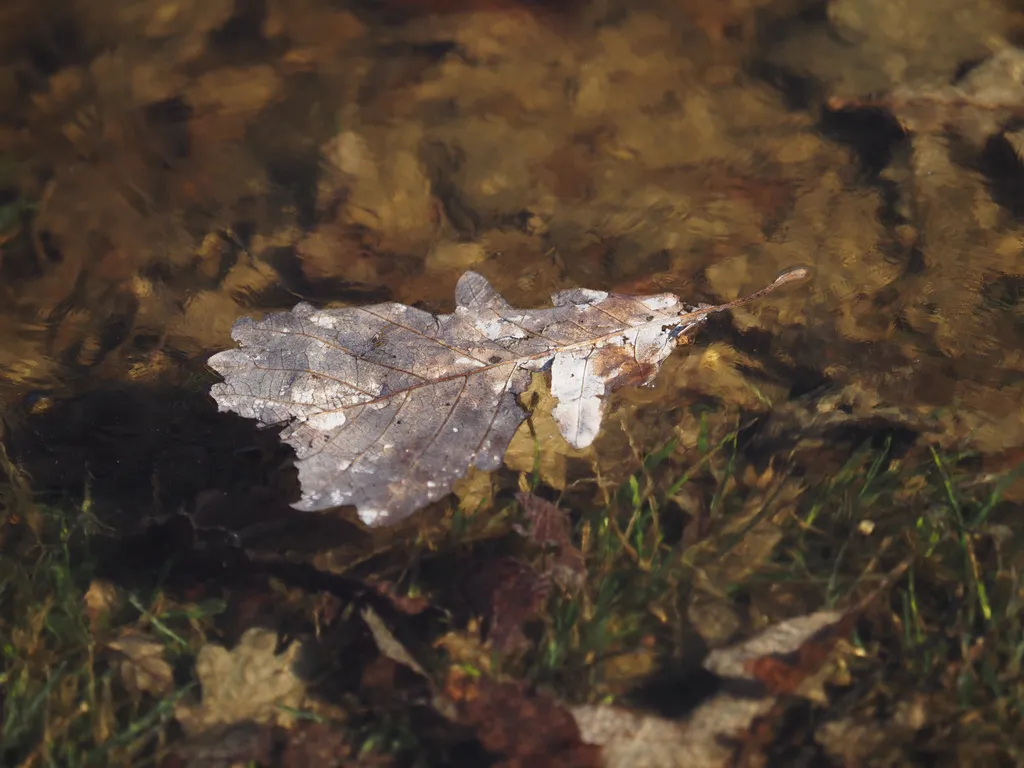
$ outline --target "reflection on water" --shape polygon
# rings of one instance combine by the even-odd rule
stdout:
[[[736,310],[667,362],[654,388],[621,392],[595,449],[580,453],[543,438],[554,430],[542,407],[513,444],[501,477],[469,478],[459,496],[489,508],[525,471],[582,509],[597,509],[647,454],[674,440],[679,461],[742,430],[752,485],[766,492],[765,466],[785,465],[801,478],[775,490],[797,505],[802,490],[837,473],[859,444],[888,445],[898,456],[971,455],[979,483],[1011,470],[1024,454],[1022,262],[1024,54],[1009,46],[1024,17],[996,2],[840,0],[824,3],[783,0],[561,3],[275,0],[262,3],[86,0],[75,4],[8,2],[0,18],[0,383],[8,450],[46,499],[89,493],[115,527],[223,493],[272,488],[278,512],[295,492],[287,454],[270,435],[214,410],[205,359],[231,345],[230,327],[237,317],[290,307],[300,300],[341,306],[391,300],[447,312],[458,276],[470,267],[486,275],[513,305],[538,305],[564,287],[677,293],[689,301],[727,301],[797,264],[813,267],[813,281]],[[1024,501],[1024,484],[1001,487],[1004,502]]]

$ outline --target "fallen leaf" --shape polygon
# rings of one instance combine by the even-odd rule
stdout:
[[[559,701],[542,693],[527,692],[523,683],[495,681],[486,676],[467,675],[461,667],[452,666],[444,691],[454,700],[457,721],[473,729],[484,748],[501,757],[493,764],[507,768],[522,766],[533,768],[563,766],[572,767],[601,766],[600,749],[581,741],[580,730],[573,717]]]
[[[361,616],[369,628],[375,644],[381,655],[376,661],[364,667],[362,679],[365,693],[374,688],[391,689],[394,684],[394,669],[398,666],[404,667],[419,676],[430,693],[431,702],[435,710],[444,717],[450,719],[454,718],[450,701],[441,694],[434,682],[425,669],[395,636],[375,611],[367,605],[361,612]]]
[[[491,764],[508,768],[521,766],[533,768],[544,766],[599,766],[599,749],[581,742],[579,729],[572,716],[561,702],[545,694],[527,691],[523,682],[496,681],[489,676],[490,652],[477,643],[473,626],[464,637],[451,632],[436,644],[449,652],[451,662],[442,690],[437,688],[418,662],[401,644],[372,609],[364,607],[362,614],[383,657],[422,676],[432,693],[432,704],[436,711],[448,720],[471,728],[484,747],[499,758]]]
[[[552,295],[552,309],[515,309],[479,274],[467,271],[457,283],[455,313],[437,316],[394,302],[354,308],[318,310],[305,303],[257,321],[246,317],[235,322],[232,335],[241,347],[214,354],[208,364],[225,378],[210,391],[221,411],[232,411],[267,425],[286,425],[280,437],[295,449],[303,498],[293,506],[306,512],[353,504],[369,526],[399,522],[424,505],[442,498],[472,465],[482,470],[498,469],[511,438],[526,417],[516,398],[530,383],[531,372],[551,369],[551,392],[559,401],[552,412],[564,438],[577,449],[590,445],[599,433],[607,394],[624,385],[650,383],[663,360],[710,315],[748,302],[808,273],[800,267],[785,273],[765,289],[727,304],[686,306],[675,295],[629,296],[584,289],[565,290]]]
[[[563,590],[576,591],[582,588],[586,575],[586,568],[583,554],[572,542],[572,527],[568,512],[554,504],[533,494],[521,492],[516,495],[530,524],[528,528],[516,528],[519,532],[538,545],[551,549],[551,556],[545,559],[540,570],[541,577],[551,577]]]
[[[174,747],[173,755],[190,768],[232,768],[243,765],[263,766],[271,764],[275,748],[275,729],[271,726],[250,722],[242,722],[229,725],[222,725],[194,735]]]
[[[780,622],[737,644],[710,652],[702,665],[721,680],[717,692],[684,718],[670,718],[613,705],[583,705],[572,710],[585,742],[602,746],[603,764],[608,768],[724,768],[733,764],[738,749],[758,750],[765,731],[756,727],[777,713],[780,695],[789,694],[819,699],[829,672],[829,661],[840,638],[847,634],[870,603],[894,584],[909,568],[909,559],[891,570],[883,582],[846,611],[822,611]]]
[[[529,428],[516,431],[505,452],[504,463],[508,469],[528,475],[537,474],[542,484],[563,492],[572,482],[580,480],[579,467],[587,467],[581,472],[585,476],[593,475],[593,456],[588,456],[588,451],[571,447],[561,435],[559,427],[552,414],[557,401],[541,376],[535,376],[527,390],[520,395],[520,401],[530,412]]]
[[[458,499],[459,508],[465,515],[471,517],[494,506],[495,484],[493,474],[471,467],[466,475],[454,482],[452,486],[452,492]]]
[[[481,673],[490,673],[493,665],[494,655],[491,648],[481,641],[479,622],[475,618],[467,624],[464,630],[454,630],[447,633],[434,642],[434,646],[445,651],[451,664],[463,666]]]
[[[392,582],[382,579],[376,576],[371,576],[364,581],[365,585],[388,600],[394,608],[407,615],[418,615],[431,606],[431,601],[424,595],[401,594],[398,590],[397,585]]]
[[[491,617],[487,640],[496,649],[504,653],[517,653],[529,648],[531,644],[523,631],[524,624],[536,617],[546,601],[550,587],[550,580],[545,578],[529,565],[508,556],[491,561],[476,577],[475,591],[485,593]]]
[[[84,596],[85,612],[89,619],[90,630],[94,632],[108,621],[110,614],[117,609],[121,601],[119,592],[116,586],[107,580],[95,579],[90,582],[89,587]]]
[[[428,674],[406,649],[394,636],[374,610],[368,606],[361,610],[362,618],[369,628],[378,649],[383,656],[398,664],[404,666],[426,679],[430,679]]]
[[[887,716],[883,722],[875,713],[857,713],[824,723],[815,734],[815,741],[837,765],[866,765],[884,763],[879,758],[881,751],[888,745],[896,748],[913,743],[920,731],[930,724],[927,693],[918,692],[907,695],[904,699],[889,705]]]
[[[344,731],[327,723],[305,723],[290,732],[287,745],[282,755],[280,764],[285,768],[305,768],[312,765],[318,768],[338,768],[352,764],[350,756],[351,747],[346,741]],[[381,761],[381,764],[389,764],[391,761]]]
[[[118,655],[117,669],[125,686],[133,695],[149,693],[155,696],[165,695],[173,689],[173,669],[163,657],[165,646],[149,635],[135,632],[130,632],[109,643],[107,647]]]
[[[529,524],[529,527],[515,526],[518,532],[540,546],[560,547],[571,544],[571,522],[567,513],[554,504],[532,493],[518,492],[515,497],[522,507]]]
[[[795,653],[818,633],[840,622],[844,614],[837,612],[820,612],[776,625],[751,639],[729,648],[713,651],[705,662],[705,668],[727,679],[720,691],[683,719],[668,718],[611,705],[584,705],[572,710],[585,742],[602,746],[604,765],[610,768],[628,767],[665,768],[724,768],[730,764],[737,747],[758,719],[769,714],[776,705],[777,695],[763,686],[758,674],[757,662],[782,654]],[[803,670],[804,678],[811,676],[816,670]]]
[[[347,742],[345,729],[339,723],[323,722],[306,722],[297,724],[288,730],[275,726],[248,721],[213,728],[174,744],[171,749],[171,760],[163,762],[163,766],[185,765],[189,768],[235,768],[239,766],[280,766],[284,768],[304,768],[309,765],[318,768],[337,768],[353,765],[389,764],[388,761],[377,762],[353,761],[351,757],[352,746]]]
[[[187,734],[192,735],[205,732],[213,728],[248,721],[264,724],[289,725],[293,719],[287,710],[299,708],[305,696],[305,683],[297,677],[294,669],[302,644],[294,642],[280,654],[276,653],[278,638],[275,632],[260,628],[246,630],[232,651],[216,644],[207,644],[199,651],[196,661],[196,672],[202,687],[202,702],[194,705],[182,704],[175,707],[175,716]]]

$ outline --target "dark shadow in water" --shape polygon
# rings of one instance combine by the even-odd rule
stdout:
[[[995,202],[1010,213],[1015,219],[1024,219],[1024,163],[1004,135],[998,135],[989,138],[976,163],[977,168],[988,180],[990,194]]]
[[[268,579],[273,578],[311,595],[324,592],[346,600],[357,599],[385,606],[389,604],[386,598],[370,590],[361,579],[326,573],[304,563],[260,558],[259,553],[246,551],[245,537],[224,529],[204,529],[196,526],[186,514],[170,516],[125,537],[97,537],[92,541],[97,562],[96,575],[142,593],[157,588],[180,595],[201,585],[214,587],[213,592],[244,590],[268,591]],[[284,532],[279,547],[261,554],[297,555],[292,546],[313,550],[315,540],[323,547],[340,540],[357,541],[368,536],[353,523],[323,516],[318,520],[301,519],[298,512],[281,511],[280,527]],[[305,540],[297,544],[300,532]],[[301,530],[301,523],[311,523]]]
[[[33,70],[33,74],[44,79],[65,67],[75,65],[88,65],[93,53],[85,48],[82,31],[72,13],[65,15],[61,14],[53,16],[33,29],[25,30],[26,44]]]
[[[879,174],[890,164],[898,146],[907,140],[907,135],[894,116],[886,110],[871,108],[823,109],[819,123],[819,130],[826,138],[848,146],[855,152],[864,172],[870,180],[876,180]]]
[[[361,582],[325,574],[304,563],[328,551],[373,567],[366,557],[382,541],[357,522],[351,508],[323,513],[302,512],[289,505],[300,497],[292,450],[280,442],[275,429],[259,429],[254,421],[219,412],[205,391],[126,384],[97,389],[53,403],[41,413],[31,414],[48,402],[44,394],[25,398],[23,413],[10,415],[6,443],[11,459],[29,475],[36,498],[42,503],[77,504],[86,498],[98,530],[89,542],[100,574],[129,589],[159,588],[185,590],[199,583],[215,584],[218,589],[276,577],[311,594],[321,591],[346,596]]]
[[[279,246],[266,249],[260,256],[279,274],[281,285],[274,285],[262,296],[258,297],[258,306],[277,308],[301,300],[326,303],[342,302],[354,305],[364,305],[389,301],[395,298],[390,289],[385,286],[351,281],[332,277],[316,279],[309,278],[302,269],[302,262],[293,246]],[[290,301],[283,301],[287,291]]]
[[[796,112],[802,112],[812,108],[824,98],[824,90],[819,81],[813,78],[795,73],[783,67],[768,61],[758,60],[747,65],[745,69],[748,76],[772,86],[779,92],[787,109]]]
[[[470,239],[475,237],[477,232],[486,227],[480,216],[464,198],[457,183],[453,181],[465,159],[462,149],[450,147],[440,142],[424,142],[419,154],[431,182],[431,188],[443,207],[448,220],[460,235]]]
[[[209,34],[209,43],[221,56],[234,57],[244,60],[268,59],[274,54],[262,32],[267,10],[265,0],[236,0],[233,14],[223,25]]]
[[[668,718],[685,718],[694,710],[722,691],[724,682],[722,678],[696,663],[688,668],[661,668],[624,697],[629,706],[644,710]],[[695,658],[699,662],[701,655]]]
[[[773,722],[773,743],[767,753],[768,761],[765,768],[833,768],[837,764],[828,757],[823,747],[815,741],[816,727],[821,725],[820,713],[822,708],[806,700],[794,697],[782,715]]]
[[[267,484],[268,478],[277,478],[278,486],[286,487],[279,468],[288,461],[288,451],[280,445],[273,430],[258,430],[253,423],[230,414],[220,414],[206,392],[171,387],[125,384],[94,388],[77,396],[55,401],[40,414],[12,414],[9,441],[12,457],[31,475],[34,489],[45,499],[80,498],[87,489],[99,512],[120,507],[137,516],[140,509],[174,510],[191,504],[202,490],[238,491]]]

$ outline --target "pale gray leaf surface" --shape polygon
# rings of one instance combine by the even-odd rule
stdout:
[[[771,680],[761,680],[752,662],[777,656],[784,659],[795,656],[799,662],[800,649],[814,640],[816,634],[838,626],[845,616],[842,612],[824,611],[794,618],[768,628],[749,640],[711,652],[703,667],[727,680],[757,683],[758,687],[747,687],[733,694],[726,685],[683,718],[670,718],[607,704],[580,705],[571,709],[584,743],[602,746],[602,764],[608,768],[725,768],[733,764],[737,746],[751,729],[755,721],[773,711],[780,694],[772,689]],[[821,670],[810,668],[800,670],[809,684]]]
[[[220,409],[270,425],[285,424],[281,438],[295,449],[303,497],[294,507],[310,511],[355,504],[363,521],[372,525],[395,523],[450,492],[453,483],[472,466],[491,471],[500,467],[509,441],[526,416],[516,398],[529,384],[531,372],[551,368],[555,418],[566,441],[578,448],[589,446],[600,430],[606,394],[624,385],[649,383],[679,340],[693,333],[708,315],[751,300],[807,273],[796,268],[753,295],[724,305],[688,307],[673,295],[627,296],[580,288],[554,293],[550,309],[513,309],[480,274],[467,271],[456,287],[455,313],[436,316],[398,303],[323,310],[301,303],[288,312],[237,320],[231,334],[240,347],[215,354],[208,362],[225,380],[210,390]]]

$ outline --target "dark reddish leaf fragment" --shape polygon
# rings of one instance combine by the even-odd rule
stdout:
[[[515,496],[522,506],[529,523],[528,527],[516,527],[517,531],[536,544],[550,550],[538,570],[541,577],[552,580],[564,590],[574,592],[582,588],[586,575],[585,561],[582,552],[572,543],[572,526],[569,513],[556,505],[533,494],[521,492]]]
[[[488,596],[491,623],[488,638],[496,649],[505,653],[514,653],[529,648],[529,642],[523,631],[523,625],[535,618],[546,601],[550,590],[550,581],[544,578],[529,565],[512,558],[501,558],[491,563],[479,575],[477,589]]]
[[[554,504],[532,493],[518,492],[515,497],[522,507],[529,524],[528,527],[517,526],[517,531],[540,546],[562,546],[571,543],[571,522],[567,513]]]
[[[291,731],[280,761],[281,768],[304,768],[308,767],[325,768],[338,768],[350,764],[351,747],[345,740],[343,731],[338,726],[327,723],[304,723]]]
[[[494,764],[508,768],[552,768],[565,766],[569,768],[595,768],[602,765],[600,748],[582,743],[579,729],[572,715],[552,697],[536,692],[528,693],[522,683],[497,682],[485,676],[470,678],[458,668],[452,668],[445,691],[455,702],[459,722],[472,728],[483,747],[501,758]]]
[[[431,606],[431,601],[424,596],[412,596],[400,593],[396,585],[392,582],[375,577],[371,577],[366,580],[366,585],[388,600],[395,609],[407,615],[418,615]]]

